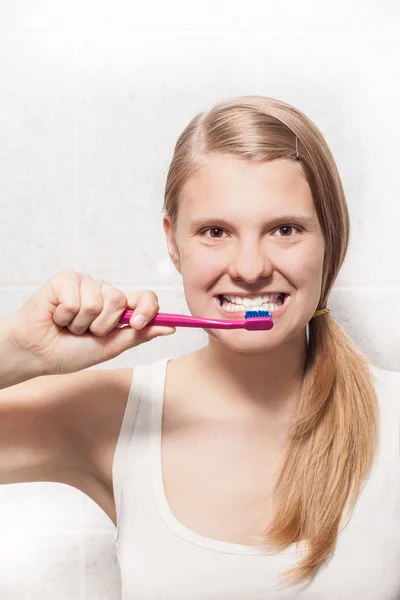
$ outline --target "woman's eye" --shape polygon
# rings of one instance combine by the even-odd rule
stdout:
[[[295,226],[291,226],[286,225],[278,227],[276,231],[278,231],[284,229],[286,230],[291,229],[295,229],[299,231],[300,231],[300,228]],[[289,235],[284,235],[282,236],[277,236],[280,237],[293,237]]]
[[[213,233],[217,232],[222,232],[224,231],[220,228],[207,228],[202,231],[202,234],[204,234],[209,231]],[[222,236],[216,235],[217,236],[212,235],[207,237],[211,237],[213,239],[218,239]]]
[[[210,232],[210,235],[206,237],[211,237],[211,239],[221,239],[222,236],[220,234],[224,233],[223,229],[216,227],[214,228],[207,228],[202,231],[201,234],[205,236],[206,232]],[[276,231],[283,230],[295,230],[300,231],[301,229],[300,227],[288,225],[284,225],[277,228]],[[292,237],[292,235],[281,235],[277,237]]]

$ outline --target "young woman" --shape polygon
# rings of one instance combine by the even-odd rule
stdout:
[[[144,326],[159,310],[156,294],[148,290],[126,295],[105,281],[96,281],[86,274],[64,271],[51,278],[17,312],[1,323],[0,482],[56,481],[75,486],[96,501],[115,523],[124,599],[218,600],[317,599],[329,600],[348,599],[379,600],[400,598],[400,511],[399,476],[400,374],[374,368],[327,311],[327,300],[346,254],[349,236],[349,214],[336,164],[319,130],[301,111],[271,98],[247,96],[222,102],[206,113],[195,116],[178,139],[166,182],[164,228],[170,257],[182,277],[187,304],[193,315],[212,318],[243,318],[243,312],[253,305],[272,311],[275,326],[269,331],[207,329],[208,345],[190,354],[131,369],[84,370],[131,347],[174,332],[175,328]],[[115,328],[126,307],[135,308],[129,329]]]

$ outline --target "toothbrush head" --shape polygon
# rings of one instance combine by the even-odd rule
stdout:
[[[245,322],[246,320],[245,328],[248,330],[270,330],[274,325],[271,312],[263,310],[259,310],[253,311],[245,311]]]

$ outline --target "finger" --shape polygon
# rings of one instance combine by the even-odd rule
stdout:
[[[58,325],[63,327],[69,324],[76,316],[80,309],[80,291],[81,277],[79,273],[72,271],[62,271],[51,279],[49,283],[50,291],[49,301],[54,306],[53,321]]]
[[[123,352],[131,348],[150,341],[156,337],[174,334],[177,329],[169,327],[151,326],[139,331],[137,331],[126,325],[123,329],[115,329],[106,336],[101,338],[93,338],[103,343],[103,350],[104,354],[101,360],[102,362],[108,360],[117,356]]]
[[[153,325],[151,326],[146,326],[138,331],[136,331],[140,343],[144,342],[149,341],[154,338],[159,336],[170,335],[176,332],[176,327],[159,326]]]
[[[90,325],[89,329],[94,335],[101,336],[105,335],[115,328],[119,321],[122,313],[127,308],[128,301],[125,295],[122,291],[108,283],[104,282],[100,287],[103,300],[103,309],[101,313]]]
[[[128,306],[134,309],[129,325],[137,330],[139,330],[146,326],[148,322],[152,320],[159,311],[159,304],[157,295],[151,290],[140,290],[139,292],[128,297]]]
[[[100,283],[102,285],[112,285],[110,286],[114,285],[108,281],[101,279],[96,281],[98,281],[98,283]]]
[[[82,273],[80,289],[80,310],[73,320],[68,325],[68,329],[73,333],[78,335],[84,333],[103,310],[103,299],[100,284],[88,275]]]

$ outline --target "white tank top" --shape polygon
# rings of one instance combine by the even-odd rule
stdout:
[[[342,521],[333,557],[320,569],[312,582],[284,588],[279,583],[280,575],[300,559],[305,546],[296,549],[295,545],[282,552],[267,555],[258,547],[220,541],[201,536],[180,523],[171,512],[164,492],[161,467],[160,438],[167,357],[147,366],[136,366],[116,448],[113,465],[113,483],[117,516],[117,530],[115,538],[121,574],[123,600],[294,600],[400,600],[400,373],[387,371],[372,367],[371,371],[379,402],[379,444],[372,469],[352,511]]]

